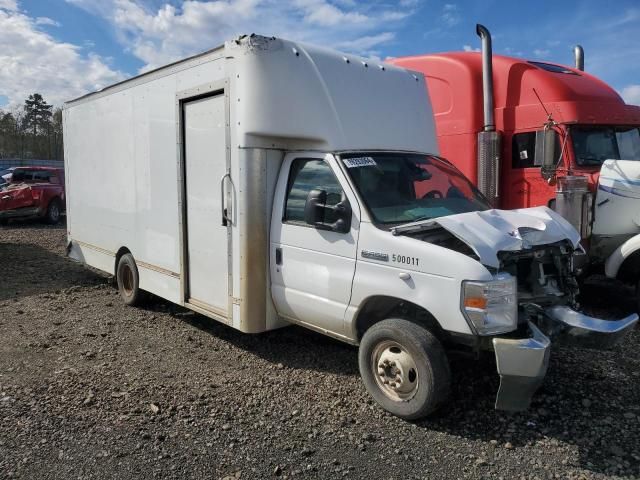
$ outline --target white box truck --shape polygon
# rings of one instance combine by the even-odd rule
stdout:
[[[609,322],[584,316],[574,310],[577,290],[572,271],[572,255],[579,250],[578,234],[566,221],[545,207],[512,212],[494,210],[461,173],[439,156],[429,102],[422,75],[377,62],[284,40],[253,35],[227,42],[224,46],[144,74],[66,103],[64,113],[69,256],[115,276],[124,301],[134,305],[146,291],[250,334],[295,323],[359,346],[359,365],[364,383],[378,404],[407,420],[431,413],[447,396],[450,380],[446,349],[494,350],[501,382],[495,407],[514,410],[526,408],[546,373],[551,336],[612,343],[636,324],[637,316]]]

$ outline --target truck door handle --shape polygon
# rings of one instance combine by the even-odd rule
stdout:
[[[282,263],[282,249],[280,248],[276,248],[275,251],[275,259],[276,265],[281,265]]]
[[[221,206],[222,212],[221,219],[222,217],[221,226],[227,226],[231,221],[228,215],[228,209],[225,205],[225,180],[228,178],[230,181],[230,173],[227,172],[221,179],[220,185],[221,195]]]

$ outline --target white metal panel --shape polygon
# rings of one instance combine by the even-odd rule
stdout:
[[[290,319],[304,322],[341,336],[344,331],[344,315],[351,297],[351,290],[355,267],[359,228],[359,211],[356,201],[333,156],[328,154],[324,159],[331,167],[354,210],[350,231],[346,233],[321,230],[305,225],[282,222],[285,195],[291,163],[297,158],[309,159],[314,158],[313,154],[300,153],[295,155],[291,154],[284,162],[276,190],[277,203],[274,204],[271,229],[271,280],[272,296],[278,313]],[[280,265],[276,263],[276,248],[282,251],[282,261]]]
[[[64,111],[66,188],[69,213],[67,223],[70,238],[116,253],[122,246],[130,250],[136,260],[176,275],[182,275],[179,221],[178,184],[178,156],[176,95],[180,90],[199,87],[204,81],[219,82],[224,79],[224,59],[208,57],[190,67],[147,77],[145,82],[126,82],[116,89],[85,98],[66,106]],[[142,288],[162,297],[171,299],[181,296],[179,291],[168,295],[165,288],[156,288],[161,284],[158,280],[147,285],[146,278],[141,278]],[[87,261],[92,266],[102,269],[102,265]],[[105,271],[114,274],[113,264]]]
[[[101,270],[108,271],[113,270],[115,262],[115,254],[101,249],[93,248],[87,245],[80,244],[75,241],[71,243],[71,248],[68,254],[70,258],[93,266]]]
[[[212,308],[213,311],[228,312],[228,276],[229,272],[228,247],[228,227],[222,225],[222,213],[221,180],[227,172],[226,149],[226,129],[225,98],[223,94],[212,96],[184,103],[184,145],[185,185],[188,274],[188,299]]]
[[[145,285],[150,290],[158,293],[155,294],[172,302],[180,304],[182,300],[180,293],[180,280],[177,276],[168,274],[165,272],[159,272],[144,265],[138,264],[138,270],[140,279],[140,283]]]
[[[461,284],[463,280],[488,280],[493,277],[482,264],[470,257],[456,251],[403,235],[394,236],[390,231],[379,229],[371,223],[362,221],[358,247],[358,256],[350,306],[345,315],[345,334],[354,340],[357,338],[354,321],[355,315],[368,298],[378,296],[391,296],[411,302],[424,308],[431,313],[445,330],[470,334],[469,327],[460,310]],[[417,265],[393,263],[393,254],[414,257],[418,260]],[[382,254],[381,259],[371,259],[362,255],[362,251]],[[410,278],[404,279],[399,276],[408,273]]]
[[[386,149],[438,153],[432,110],[423,75],[377,61],[341,53],[324,48],[280,39],[252,36],[238,42],[232,41],[226,43],[227,55],[235,57],[237,75],[235,79],[238,104],[238,122],[239,144],[244,147],[273,147],[329,151]]]
[[[597,236],[634,235],[640,233],[640,162],[635,160],[606,160],[601,168],[595,204],[594,215],[593,234]]]
[[[177,91],[193,87],[193,81],[203,84],[219,78],[224,69],[233,82],[234,99],[230,104],[239,106],[237,120],[232,123],[239,146],[331,151],[378,149],[415,151],[429,153],[438,153],[435,129],[427,88],[423,75],[375,60],[272,37],[252,36],[227,42],[223,48],[170,65],[94,94],[74,101],[69,105],[80,105],[126,89],[128,85],[136,89],[155,83],[162,78],[171,78],[178,83]],[[211,62],[219,71],[209,76],[202,74],[201,63],[224,56],[226,64]]]

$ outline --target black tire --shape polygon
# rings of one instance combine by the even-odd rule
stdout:
[[[405,319],[388,319],[374,325],[365,332],[359,347],[359,369],[367,390],[378,404],[391,413],[406,420],[415,420],[431,414],[445,401],[449,394],[451,379],[449,364],[444,350],[437,338],[424,327]],[[380,363],[386,355],[400,355],[399,362],[402,370],[407,370],[406,354],[411,358],[408,371],[400,376],[393,360],[390,370],[399,383],[393,387],[384,385],[390,377]],[[396,388],[412,389],[409,393],[399,392]],[[411,373],[415,366],[412,380]]]
[[[139,306],[144,302],[146,295],[139,287],[139,276],[137,266],[133,257],[130,253],[122,255],[119,259],[116,272],[116,279],[119,292],[125,304],[129,306]]]
[[[636,286],[636,311],[640,316],[640,280],[639,280]]]
[[[45,217],[45,220],[48,224],[55,225],[59,223],[61,215],[61,204],[60,199],[54,198],[49,203]]]

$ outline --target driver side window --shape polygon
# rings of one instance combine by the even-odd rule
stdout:
[[[292,162],[288,182],[283,222],[305,223],[304,216],[304,210],[309,192],[315,189],[327,191],[327,206],[334,206],[341,201],[343,193],[340,185],[329,165],[321,159],[297,159]],[[330,218],[334,213],[330,209],[326,209],[324,222],[331,223],[336,219]]]

